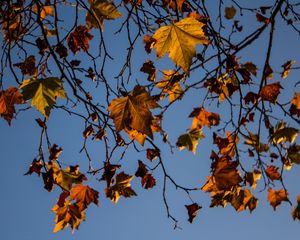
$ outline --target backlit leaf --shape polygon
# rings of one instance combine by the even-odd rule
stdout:
[[[70,224],[70,226],[74,232],[74,229],[78,229],[81,222],[85,220],[85,214],[84,212],[79,210],[78,206],[76,204],[72,204],[67,200],[65,200],[64,205],[64,206],[55,205],[52,209],[52,210],[56,215],[56,221],[55,219],[56,224],[54,229],[53,232],[57,232],[68,227]]]
[[[290,127],[284,127],[274,131],[276,132],[272,135],[271,139],[273,143],[279,144],[284,141],[287,142],[293,143],[295,140],[298,134],[298,129]]]
[[[72,187],[72,184],[76,184],[80,183],[84,180],[86,180],[86,178],[83,174],[79,172],[79,167],[77,166],[72,167],[74,166],[69,167],[64,170],[61,169],[58,164],[52,161],[46,163],[49,173],[51,170],[54,182],[54,183],[58,185],[63,189],[69,192]]]
[[[21,104],[25,101],[23,101],[23,97],[22,95],[17,88],[13,87],[9,87],[7,90],[1,91],[0,89],[0,116],[4,118],[8,123],[10,125],[14,115],[15,111],[15,104]]]
[[[296,61],[290,60],[288,61],[284,64],[282,65],[283,69],[282,74],[281,72],[281,77],[284,79],[288,77],[286,76],[288,76],[292,66],[295,62]]]
[[[75,54],[81,49],[85,52],[87,52],[89,48],[89,42],[93,37],[94,36],[89,33],[89,29],[85,26],[77,26],[73,32],[71,33],[70,34],[67,40],[68,40],[68,45],[72,52]]]
[[[118,10],[113,1],[107,0],[89,0],[90,6],[90,8],[86,16],[86,22],[89,27],[91,27],[100,28],[103,32],[103,24],[104,20],[111,20],[116,19],[122,16],[122,15]]]
[[[190,113],[189,117],[194,117],[192,124],[192,128],[202,128],[203,126],[207,126],[210,128],[211,126],[215,126],[219,125],[220,121],[220,117],[219,114],[211,112],[206,111],[203,107],[199,107],[201,108],[195,108],[191,114]]]
[[[201,129],[197,128],[196,128],[189,130],[189,132],[180,136],[179,137],[176,143],[176,146],[181,150],[185,148],[186,148],[190,151],[192,151],[195,155],[196,151],[196,148],[199,140],[205,137],[204,136],[202,133]]]
[[[277,191],[271,188],[268,191],[268,200],[273,207],[274,211],[280,205],[282,201],[289,201],[287,197],[288,193],[283,189],[281,189]]]
[[[70,193],[70,199],[72,200],[76,200],[76,204],[78,207],[80,211],[81,211],[87,208],[89,204],[93,202],[94,204],[98,205],[98,201],[99,195],[98,191],[95,190],[86,185],[80,184],[79,184],[72,187]]]
[[[279,180],[281,179],[281,175],[278,171],[278,168],[272,165],[270,166],[268,166],[265,170],[266,174],[268,177],[269,178],[273,181],[274,180]]]
[[[255,189],[257,184],[257,181],[260,180],[261,176],[261,172],[258,170],[254,169],[254,171],[252,172],[246,172],[245,179],[248,184],[249,182],[250,187],[253,189]]]
[[[204,24],[200,22],[193,18],[185,18],[177,23],[174,23],[169,26],[165,26],[158,29],[155,33],[152,38],[156,40],[153,47],[156,48],[157,57],[160,58],[164,56],[168,52],[170,53],[169,56],[175,63],[185,71],[188,72],[192,63],[192,59],[196,54],[195,44],[208,44],[209,42],[206,38],[205,34],[202,29]]]
[[[23,81],[20,87],[22,91],[23,97],[25,101],[31,99],[31,106],[36,106],[37,110],[39,110],[45,117],[49,117],[50,111],[56,102],[57,97],[65,98],[66,97],[64,89],[62,84],[62,80],[58,78],[54,77],[48,78],[31,78]]]
[[[152,138],[153,138],[153,132],[151,127],[152,123],[153,117],[150,111],[151,108],[155,108],[159,106],[153,98],[149,94],[144,87],[136,86],[130,94],[125,97],[123,97],[112,100],[108,108],[111,113],[110,117],[113,119],[116,127],[116,131],[119,132],[126,128],[135,130]]]
[[[262,99],[268,101],[272,103],[276,103],[277,98],[280,93],[280,89],[282,89],[282,88],[279,82],[275,82],[277,83],[270,84],[263,87],[262,88],[260,94],[260,95]]]
[[[124,172],[120,172],[122,173],[117,174],[115,183],[114,185],[110,187],[105,189],[106,193],[106,196],[111,199],[112,202],[117,203],[121,195],[122,197],[128,198],[137,195],[131,187],[131,180],[135,177],[125,174]]]

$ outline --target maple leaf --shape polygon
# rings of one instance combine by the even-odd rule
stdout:
[[[240,189],[236,190],[234,194],[233,193],[232,198],[230,202],[231,204],[236,210],[238,212],[245,210],[248,208],[251,213],[257,206],[258,200],[258,199],[253,196],[249,189],[246,188],[242,190]]]
[[[135,86],[131,94],[125,97],[118,98],[111,101],[108,109],[111,113],[110,117],[112,118],[116,127],[116,131],[119,132],[126,128],[131,130],[132,129],[137,131],[148,136],[153,139],[153,132],[151,128],[153,117],[149,109],[158,107],[159,106],[156,102],[142,86]]]
[[[286,201],[289,202],[288,198],[287,197],[288,193],[283,189],[281,189],[277,191],[271,188],[269,189],[268,190],[268,200],[273,207],[274,211],[275,211],[277,207],[281,204],[282,201]]]
[[[214,168],[213,175],[217,189],[220,190],[230,190],[232,187],[240,185],[239,184],[242,180],[239,173],[237,169],[238,163],[236,162],[232,162],[229,157],[223,157],[219,159],[218,159],[216,163]]]
[[[290,60],[288,61],[284,64],[282,65],[283,69],[282,74],[281,72],[281,77],[284,79],[288,77],[286,76],[288,76],[293,64],[296,62],[294,61]]]
[[[86,178],[83,174],[79,172],[79,167],[77,166],[73,166],[69,167],[64,170],[63,170],[59,167],[57,163],[56,163],[52,161],[46,163],[49,172],[51,171],[53,182],[60,186],[64,190],[68,191],[72,188],[72,184],[76,184],[80,183],[84,180],[86,180]]]
[[[184,92],[181,87],[179,82],[183,77],[183,75],[178,73],[177,71],[171,70],[167,70],[169,71],[163,70],[165,71],[162,71],[164,75],[164,79],[161,79],[160,82],[156,83],[155,86],[163,90],[163,92],[164,92],[168,93],[169,101],[170,102],[172,102],[182,97]]]
[[[109,198],[116,204],[121,196],[123,196],[126,198],[132,197],[137,195],[131,187],[130,181],[135,177],[133,176],[128,175],[123,172],[120,173],[116,175],[116,181],[114,185],[110,187],[105,189],[106,195]]]
[[[122,15],[114,4],[113,1],[107,0],[89,0],[90,6],[90,8],[86,16],[86,22],[89,27],[91,27],[100,28],[103,32],[103,24],[104,20],[111,20],[116,19],[122,16]]]
[[[84,212],[79,210],[78,206],[76,204],[72,204],[67,200],[65,200],[63,206],[55,205],[52,209],[52,210],[56,215],[56,221],[55,219],[56,224],[54,229],[53,232],[57,232],[63,229],[68,227],[70,225],[73,231],[75,230],[73,229],[78,229],[81,222],[85,220],[85,214]]]
[[[151,161],[155,160],[156,158],[160,156],[160,150],[158,149],[149,149],[149,148],[145,151],[147,152],[146,155],[147,159],[149,159]]]
[[[192,124],[192,128],[202,128],[203,126],[207,126],[210,128],[212,127],[210,126],[215,126],[219,125],[220,121],[220,117],[219,114],[218,114],[211,112],[206,111],[203,107],[199,107],[201,108],[195,108],[191,114],[190,113],[189,117],[194,117]]]
[[[31,55],[27,57],[24,62],[21,63],[17,63],[13,65],[21,69],[22,74],[26,75],[33,76],[37,75],[37,72],[38,70],[35,65],[36,65],[36,60],[34,55]]]
[[[224,138],[217,136],[214,132],[213,137],[214,140],[213,143],[217,145],[222,155],[227,156],[225,155],[232,157],[235,155],[235,145],[238,144],[239,140],[238,136],[229,132],[227,132],[226,135],[228,137]]]
[[[156,68],[154,66],[153,62],[149,60],[146,60],[146,61],[141,68],[140,71],[148,74],[148,76],[147,80],[152,82],[155,81],[156,77]]]
[[[19,92],[17,88],[13,87],[9,87],[7,90],[1,91],[0,92],[0,116],[4,118],[8,123],[10,125],[14,114],[15,112],[15,104],[22,104],[23,102],[23,97],[21,93]]]
[[[146,174],[145,176],[141,178],[141,183],[144,188],[147,189],[153,188],[156,184],[156,180],[155,179],[152,175],[153,174]]]
[[[282,88],[279,82],[275,82],[275,83],[267,85],[263,87],[262,88],[260,92],[260,97],[261,95],[262,100],[270,101],[272,103],[276,103],[277,98],[280,93],[280,89]]]
[[[44,165],[42,160],[38,160],[34,159],[31,164],[28,171],[23,175],[30,175],[34,172],[38,174],[40,177],[41,170]]]
[[[198,203],[192,203],[194,204],[186,205],[185,204],[186,210],[187,208],[189,219],[187,220],[191,223],[192,223],[194,219],[197,215],[197,214],[202,207],[197,204]]]
[[[186,148],[190,151],[192,151],[195,155],[196,151],[196,148],[199,140],[205,137],[204,136],[202,133],[201,129],[197,128],[196,128],[189,130],[189,132],[180,136],[179,137],[176,143],[176,146],[181,150],[185,148]]]
[[[169,26],[165,26],[158,29],[155,33],[152,38],[156,40],[152,47],[156,48],[157,58],[161,58],[168,52],[170,53],[169,56],[174,62],[186,72],[188,72],[190,68],[192,62],[192,58],[196,55],[196,51],[195,44],[208,44],[210,40],[207,40],[204,32],[202,29],[204,24],[200,22],[193,18],[185,18],[177,23],[173,23]]]
[[[269,178],[273,181],[274,180],[279,180],[281,179],[281,175],[278,171],[278,168],[272,165],[270,166],[268,166],[265,170],[265,172],[268,177]]]
[[[117,169],[121,167],[121,165],[113,164],[108,163],[110,162],[105,162],[104,165],[104,172],[100,180],[105,180],[107,183],[107,188],[109,188],[113,182],[113,178],[115,174],[116,170]]]
[[[31,99],[31,106],[36,106],[37,110],[39,110],[44,116],[48,118],[50,113],[51,108],[53,107],[56,102],[56,97],[66,98],[64,89],[62,85],[62,80],[58,78],[54,77],[41,79],[35,78],[31,78],[23,81],[20,87],[22,91],[23,97],[25,101]]]
[[[55,144],[54,144],[53,145],[49,150],[50,154],[49,156],[49,160],[57,160],[59,156],[62,152],[64,150],[60,147],[61,148],[56,148],[59,146]]]
[[[75,54],[81,49],[85,52],[87,52],[89,48],[89,42],[93,37],[94,36],[89,33],[89,29],[85,26],[79,25],[81,26],[77,26],[73,32],[69,35],[68,40],[68,45],[72,52]]]
[[[87,208],[89,204],[93,202],[94,204],[98,205],[99,192],[93,189],[86,185],[80,184],[79,184],[72,187],[70,193],[70,199],[72,200],[76,200],[76,204],[78,207],[80,211],[81,211]]]

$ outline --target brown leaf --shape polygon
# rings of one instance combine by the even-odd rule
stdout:
[[[255,198],[252,194],[249,189],[245,188],[244,190],[236,190],[232,197],[231,202],[230,202],[232,205],[236,210],[238,212],[248,209],[251,212],[257,207],[258,199]]]
[[[156,77],[156,68],[154,66],[153,62],[149,60],[146,60],[146,61],[141,68],[140,71],[148,74],[148,76],[147,80],[152,82],[155,81]]]
[[[51,192],[53,189],[55,181],[54,180],[54,174],[53,176],[54,170],[51,168],[50,170],[44,173],[43,171],[42,175],[44,183],[44,187],[47,191]]]
[[[66,47],[62,44],[58,44],[55,48],[56,53],[58,53],[59,57],[62,58],[66,58],[68,55],[68,51]]]
[[[278,96],[280,93],[280,89],[282,89],[282,88],[279,82],[275,82],[275,83],[267,85],[263,87],[262,88],[260,92],[260,97],[261,95],[262,100],[270,101],[270,102],[275,104]]]
[[[220,121],[220,117],[219,114],[211,112],[206,111],[203,107],[199,107],[201,108],[195,108],[191,114],[190,113],[189,117],[194,117],[191,128],[202,128],[203,126],[207,126],[210,128],[212,127],[210,126],[215,126],[219,125]]]
[[[222,155],[227,156],[233,157],[235,154],[235,145],[238,144],[239,140],[238,136],[229,132],[226,133],[227,137],[225,138],[224,138],[217,136],[214,132],[213,137],[213,143],[217,145]]]
[[[47,127],[46,122],[45,123],[46,120],[45,118],[45,121],[42,121],[39,117],[38,119],[35,119],[35,120],[41,128],[46,129],[47,129]]]
[[[60,195],[58,201],[57,200],[57,204],[59,207],[63,207],[65,204],[67,198],[70,194],[69,192],[65,191],[63,191]]]
[[[276,167],[272,165],[268,166],[265,170],[265,172],[268,177],[269,178],[273,181],[274,180],[279,180],[281,179],[281,175],[278,171],[278,167]]]
[[[297,206],[294,208],[293,209],[291,214],[294,220],[296,220],[296,219],[300,221],[300,195],[298,195],[297,198]]]
[[[30,175],[34,172],[38,174],[40,177],[41,170],[43,166],[43,162],[42,160],[38,160],[34,159],[31,164],[28,171],[23,175]]]
[[[14,114],[15,112],[15,104],[21,104],[24,102],[22,94],[21,94],[17,88],[13,87],[9,87],[7,90],[1,91],[0,92],[0,116],[4,118],[8,123],[10,125]]]
[[[248,92],[244,98],[245,104],[249,104],[251,102],[252,104],[256,104],[258,99],[259,99],[259,95],[253,92]]]
[[[55,144],[53,144],[51,148],[49,150],[50,153],[49,160],[56,160],[58,159],[60,154],[61,154],[63,150],[60,146],[60,148],[56,148],[59,146]]]
[[[75,54],[81,49],[85,52],[87,52],[89,48],[89,42],[93,37],[94,36],[89,33],[90,30],[85,26],[79,25],[81,26],[77,26],[73,32],[69,35],[68,40],[68,45],[72,52]]]
[[[232,187],[240,185],[239,184],[242,180],[239,173],[237,169],[238,164],[239,163],[230,161],[228,157],[222,157],[215,163],[215,167],[213,173],[213,175],[217,189],[220,190],[230,190]]]
[[[21,63],[17,63],[13,65],[21,69],[22,74],[32,76],[36,76],[38,71],[35,65],[36,65],[36,61],[35,56],[31,55],[30,56],[26,58],[24,62]]]
[[[255,169],[254,170],[253,172],[246,172],[245,177],[245,181],[249,184],[252,189],[255,189],[257,184],[257,181],[260,180],[261,176],[261,172],[259,170]]]
[[[105,180],[107,183],[107,187],[110,187],[113,182],[113,178],[115,174],[116,170],[117,169],[121,167],[121,165],[115,164],[111,164],[108,162],[107,161],[104,165],[104,172],[101,178],[101,180]]]
[[[160,156],[160,150],[158,149],[149,149],[148,147],[146,157],[151,161],[155,160],[156,158]]]
[[[150,174],[147,174],[143,176],[141,180],[141,183],[144,188],[147,189],[153,188],[156,184],[156,181],[154,177]]]
[[[232,7],[226,7],[225,10],[225,18],[229,20],[234,18],[234,17],[236,14],[236,10],[234,6],[230,6]]]
[[[139,165],[137,170],[135,174],[136,177],[140,177],[143,178],[148,172],[148,171],[145,164],[140,160],[138,162]]]
[[[268,200],[273,207],[274,211],[275,211],[277,207],[281,204],[282,201],[289,201],[287,195],[289,194],[283,189],[281,189],[277,191],[271,188],[268,191]]]
[[[269,64],[268,62],[266,65],[266,66],[265,70],[263,74],[263,79],[266,80],[271,80],[273,78],[274,74],[273,70],[272,69]]]
[[[145,49],[148,54],[150,54],[153,47],[156,42],[156,40],[149,35],[148,34],[144,36],[143,42],[145,45]]]
[[[192,223],[194,219],[197,215],[198,212],[202,207],[197,204],[198,203],[192,203],[194,204],[186,205],[185,206],[188,211],[188,215],[189,217],[188,221],[191,223]]]
[[[270,23],[270,19],[265,17],[262,15],[258,13],[256,15],[256,19],[257,21],[265,24],[269,24]]]
[[[70,199],[72,200],[76,200],[76,204],[78,207],[80,211],[82,211],[87,208],[89,204],[93,202],[94,204],[98,205],[99,192],[93,189],[86,185],[80,184],[79,184],[72,187],[70,193]]]

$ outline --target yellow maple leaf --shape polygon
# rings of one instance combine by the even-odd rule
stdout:
[[[63,206],[55,205],[52,209],[52,210],[56,215],[56,224],[54,229],[53,232],[57,232],[63,229],[68,227],[69,224],[73,230],[78,228],[80,224],[80,222],[85,220],[85,215],[84,211],[80,211],[77,205],[76,204],[72,204],[67,200],[66,199]]]
[[[195,44],[207,44],[209,43],[202,28],[203,28],[204,24],[200,22],[193,18],[185,18],[177,23],[173,23],[169,26],[165,26],[158,29],[155,33],[152,38],[156,41],[152,47],[156,48],[157,58],[161,58],[168,52],[170,53],[169,56],[175,63],[185,71],[188,72],[192,63],[192,58],[196,55],[196,51]]]

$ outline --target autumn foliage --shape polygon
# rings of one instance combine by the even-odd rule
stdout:
[[[99,195],[117,204],[137,195],[135,189],[141,188],[147,190],[162,186],[163,201],[169,218],[177,225],[178,221],[170,207],[166,189],[172,185],[188,194],[186,208],[188,221],[192,223],[199,212],[206,207],[200,205],[202,199],[193,199],[189,193],[196,191],[206,192],[211,198],[210,208],[231,205],[237,212],[256,209],[259,201],[267,201],[275,211],[284,202],[292,205],[291,214],[294,220],[300,220],[300,195],[295,199],[289,199],[289,186],[285,184],[285,175],[300,164],[300,145],[296,143],[299,131],[300,103],[299,79],[291,75],[299,70],[299,59],[292,59],[288,56],[281,56],[280,67],[274,59],[275,34],[278,22],[292,32],[300,33],[299,17],[300,5],[283,0],[275,1],[272,6],[258,5],[249,8],[243,1],[221,1],[218,7],[209,1],[165,0],[152,1],[148,0],[91,0],[87,1],[75,0],[15,0],[0,2],[0,22],[2,41],[0,72],[0,115],[13,129],[14,121],[22,121],[22,113],[34,107],[39,114],[32,117],[40,129],[39,148],[31,151],[36,151],[25,175],[37,175],[47,191],[59,188],[60,194],[52,210],[56,216],[54,233],[70,226],[73,231],[88,217],[85,212],[93,204],[101,207]],[[81,152],[88,161],[89,170],[80,172],[82,160],[67,166],[60,156],[65,144],[50,141],[51,130],[47,125],[58,111],[81,120],[82,128],[78,130],[83,142]],[[168,172],[165,161],[172,161],[173,153],[183,149],[187,156],[195,155],[201,161],[209,161],[211,166],[206,175],[199,174],[199,184],[195,186],[184,186]],[[166,126],[172,120],[168,114],[171,109],[178,109],[176,119],[186,119],[191,123],[174,139],[170,139]],[[96,143],[103,147],[101,167],[95,169],[88,145]],[[257,42],[264,45],[257,64],[250,53]],[[179,104],[195,94],[194,100],[185,105],[190,114],[186,116],[180,114]],[[203,157],[199,145],[203,141],[210,149],[211,155]],[[123,60],[122,65],[116,61],[110,51],[117,49]],[[129,173],[125,171],[125,166],[135,161],[136,170]],[[127,159],[127,149],[137,153],[137,159]],[[118,39],[120,46],[110,44],[112,32],[114,38]],[[92,188],[89,181],[94,175],[99,180]],[[259,191],[265,191],[265,199],[257,197]],[[137,64],[135,58],[144,60]]]

